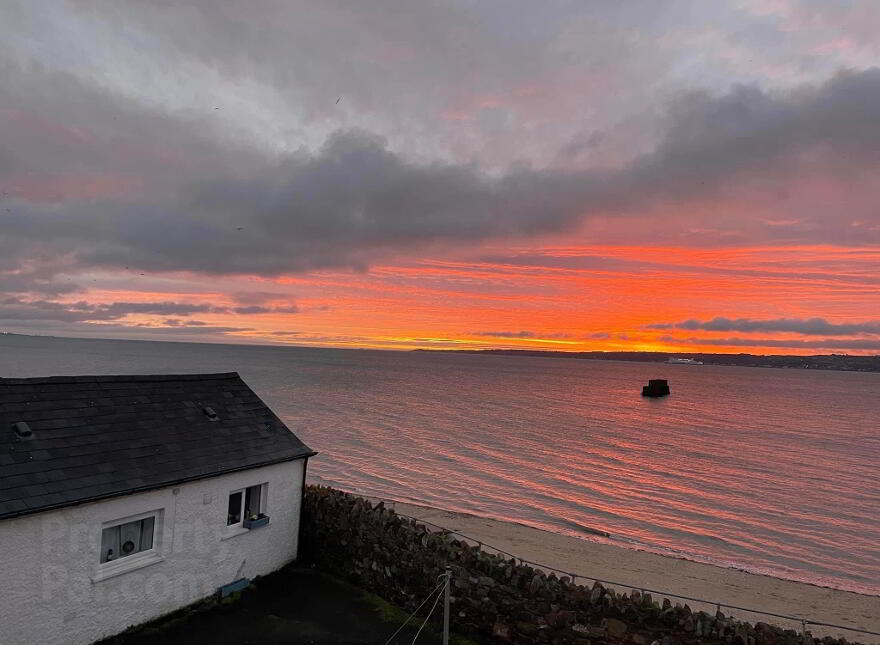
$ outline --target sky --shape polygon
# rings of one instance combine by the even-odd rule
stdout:
[[[44,0],[8,0],[0,9],[0,331],[64,336],[384,348],[508,348],[627,351],[880,354],[880,4],[874,0],[478,0]]]

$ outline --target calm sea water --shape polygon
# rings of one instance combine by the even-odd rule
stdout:
[[[510,520],[593,540],[585,527],[607,531],[618,544],[866,593],[880,594],[880,431],[880,374],[654,364],[515,357],[43,338],[0,335],[0,376],[238,371],[302,439],[322,454],[310,462],[310,479],[348,490]],[[668,378],[673,396],[659,400],[642,399],[639,388],[649,378]]]

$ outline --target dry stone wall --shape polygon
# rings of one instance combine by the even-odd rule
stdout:
[[[304,495],[300,558],[375,593],[394,604],[412,611],[435,588],[448,565],[453,572],[451,611],[453,631],[484,643],[576,645],[600,644],[619,645],[695,645],[700,644],[781,645],[845,645],[846,641],[827,638],[819,640],[763,623],[749,624],[718,614],[693,611],[688,607],[652,599],[648,593],[620,594],[597,583],[590,587],[574,584],[569,578],[547,573],[486,552],[443,533],[429,531],[424,525],[400,516],[380,503],[374,505],[365,499],[326,487],[309,486]]]

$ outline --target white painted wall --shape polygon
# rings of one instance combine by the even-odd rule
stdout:
[[[0,645],[64,644],[71,645],[87,644],[161,615],[216,592],[217,587],[241,577],[249,578],[275,570],[296,557],[303,467],[303,459],[179,485],[176,490],[169,488],[0,521]],[[157,530],[157,555],[162,560],[98,582],[102,524],[158,509],[162,509],[163,523]],[[230,536],[226,523],[229,491],[268,482],[267,513],[271,519],[268,526]]]

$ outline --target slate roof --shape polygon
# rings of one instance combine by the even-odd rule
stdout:
[[[314,455],[235,373],[219,374],[130,376],[65,376],[38,378],[0,378],[0,519],[7,518],[157,488]],[[34,434],[24,440],[15,433],[15,423],[26,422]],[[202,409],[207,406],[217,413],[213,422]]]

